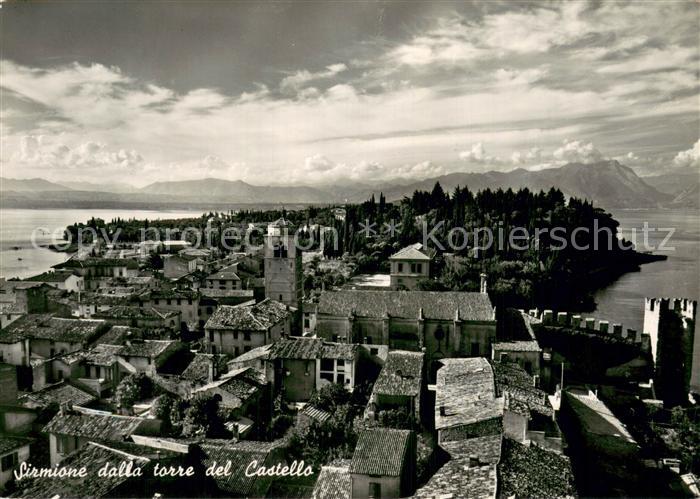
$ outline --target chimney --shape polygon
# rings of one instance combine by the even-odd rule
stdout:
[[[487,274],[481,272],[480,276],[481,280],[480,281],[480,291],[483,295],[487,293]]]
[[[238,423],[233,423],[232,428],[231,428],[233,436],[232,437],[232,441],[237,442],[239,441],[240,437],[239,428]]]
[[[211,383],[215,380],[216,375],[215,370],[215,362],[216,362],[214,358],[210,359],[209,358],[208,367],[208,382]]]

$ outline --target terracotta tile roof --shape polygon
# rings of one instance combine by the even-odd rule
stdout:
[[[541,448],[535,445],[526,446],[509,439],[504,439],[501,461],[498,467],[498,477],[502,497],[529,497],[552,498],[575,497],[576,493],[572,468],[568,457]]]
[[[214,477],[219,488],[223,492],[239,496],[257,495],[257,489],[261,487],[265,490],[265,483],[269,488],[270,477],[246,476],[245,470],[253,461],[257,461],[258,466],[271,466],[274,459],[272,452],[276,445],[275,443],[252,441],[244,441],[236,442],[221,440],[205,440],[199,444],[203,454],[203,463],[206,468],[214,463],[220,464],[231,461],[230,476]]]
[[[205,325],[205,329],[225,329],[232,330],[265,331],[284,320],[290,313],[285,304],[274,300],[267,299],[255,305],[251,306],[242,305],[238,306],[220,305],[214,312]]]
[[[499,342],[493,343],[493,349],[496,350],[518,352],[541,352],[542,350],[539,345],[537,341],[533,340],[527,341],[517,341]]]
[[[435,429],[441,429],[470,424],[502,416],[502,400],[496,399],[493,370],[487,360],[483,358],[460,358],[458,359],[443,359],[439,361],[444,365],[437,370],[435,413]],[[443,406],[445,415],[440,414]]]
[[[138,269],[138,262],[134,260],[130,259],[100,258],[92,257],[91,258],[79,259],[73,258],[71,259],[53,266],[53,268],[59,269],[66,268],[106,267],[126,267],[130,269]]]
[[[268,354],[268,358],[294,359],[301,359],[308,360],[324,358],[329,359],[336,359],[353,360],[357,353],[358,345],[351,344],[326,342],[321,339],[313,338],[291,337],[289,338],[283,338],[274,342],[270,347]]]
[[[393,350],[388,353],[387,359],[374,385],[373,390],[373,394],[417,396],[420,393],[423,376],[423,372],[424,354],[420,352],[414,352]]]
[[[26,445],[31,444],[33,440],[29,438],[20,437],[5,435],[0,435],[0,455],[2,455],[16,449],[18,449]]]
[[[236,272],[236,265],[231,265],[208,275],[206,278],[208,280],[230,280],[239,281],[241,280]]]
[[[61,462],[61,466],[70,467],[77,469],[85,465],[88,478],[42,478],[30,479],[21,481],[17,497],[88,497],[95,498],[109,496],[113,496],[112,491],[119,486],[130,480],[143,480],[143,478],[130,478],[126,476],[102,476],[98,478],[98,471],[108,463],[116,466],[120,462],[128,463],[132,462],[136,466],[143,467],[143,475],[147,476],[153,473],[151,467],[157,460],[167,460],[168,464],[181,465],[180,461],[173,463],[173,459],[179,460],[179,455],[160,449],[158,453],[153,448],[127,443],[111,443],[107,445],[92,442],[72,453]]]
[[[401,430],[386,428],[368,429],[360,433],[350,466],[350,473],[357,474],[388,476],[400,476],[402,469],[408,456],[410,441],[413,433],[409,430]]]
[[[70,277],[74,275],[72,271],[49,271],[41,274],[30,277],[25,279],[26,281],[37,282],[46,282],[57,283],[64,282]]]
[[[121,325],[115,325],[106,333],[99,338],[97,342],[98,344],[109,345],[122,345],[127,338],[134,338],[141,337],[143,333],[140,328]]]
[[[109,415],[97,415],[74,413],[63,414],[59,413],[41,430],[44,432],[84,437],[90,439],[120,442],[133,433],[144,423],[144,419],[137,417]]]
[[[314,487],[312,495],[312,499],[350,499],[351,495],[351,475],[349,471],[350,460],[341,460],[339,459],[332,462],[328,465],[322,467],[317,481]]]
[[[118,352],[121,357],[134,357],[157,358],[168,350],[173,349],[180,343],[175,340],[144,340],[142,341],[132,341],[130,345],[123,345]]]
[[[533,377],[526,372],[521,366],[513,362],[493,362],[493,367],[497,393],[499,395],[505,394],[505,408],[529,417],[531,411],[551,417],[555,414],[550,402],[547,393],[534,386]]]
[[[143,307],[123,305],[117,305],[105,311],[98,312],[93,316],[108,319],[160,319],[176,317],[178,316],[179,312],[155,308],[156,307]]]
[[[57,342],[78,343],[86,344],[97,338],[104,331],[100,331],[105,322],[101,320],[61,318],[54,317],[50,314],[31,314],[21,317],[6,327],[6,331],[32,338],[52,340]]]
[[[502,443],[503,439],[501,435],[488,435],[468,439],[441,443],[440,445],[449,455],[451,459],[462,459],[477,458],[480,464],[496,464],[500,461],[502,449]]]
[[[452,460],[443,465],[424,486],[417,490],[414,498],[430,498],[439,499],[449,497],[461,497],[473,499],[495,499],[497,491],[497,468],[496,464],[469,467],[469,459],[465,460]]]
[[[66,403],[73,405],[85,405],[93,401],[97,398],[91,394],[77,387],[63,382],[47,386],[40,390],[22,395],[17,400],[22,406],[30,408],[46,407],[53,403],[59,405]]]
[[[219,373],[224,372],[228,369],[226,363],[229,357],[225,355],[219,355],[200,353],[196,353],[191,362],[181,374],[182,378],[192,381],[204,383],[208,382],[209,372],[209,368],[212,363],[216,364],[216,371]]]
[[[391,317],[404,318],[417,318],[421,309],[425,319],[429,319],[450,321],[454,320],[458,311],[460,320],[473,321],[495,321],[494,309],[487,294],[468,292],[395,291],[342,290],[323,292],[320,297],[317,310],[319,315],[347,317],[354,313],[357,317],[379,318]]]
[[[389,257],[392,260],[422,260],[427,261],[431,260],[434,250],[426,250],[421,243],[416,243],[403,248]]]
[[[57,357],[62,361],[68,365],[84,361],[95,365],[106,366],[110,366],[115,362],[117,362],[117,356],[122,346],[114,345],[107,345],[99,344],[90,350],[81,350],[62,355]]]
[[[230,373],[220,379],[200,387],[194,389],[191,393],[205,392],[216,388],[224,391],[236,397],[239,401],[237,406],[259,392],[266,383],[265,375],[251,368],[242,368]]]

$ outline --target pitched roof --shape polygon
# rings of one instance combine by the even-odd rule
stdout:
[[[99,415],[76,413],[63,414],[60,412],[43,428],[42,432],[78,436],[96,440],[115,441],[119,442],[134,433],[145,420],[138,417],[111,415]]]
[[[386,361],[374,385],[373,394],[418,396],[422,384],[424,355],[422,352],[414,352],[395,350],[391,350],[388,354]]]
[[[461,425],[466,425],[502,416],[502,399],[496,399],[493,370],[487,360],[483,358],[460,358],[458,359],[441,359],[443,366],[438,369],[436,383],[435,422],[435,429],[441,429]],[[445,414],[440,414],[443,406]]]
[[[236,265],[231,265],[212,273],[207,276],[207,279],[212,280],[230,280],[241,281],[236,271]]]
[[[93,257],[82,259],[73,258],[53,266],[53,268],[59,269],[64,268],[75,268],[98,267],[126,267],[132,269],[138,269],[138,262],[134,260],[130,259],[102,258]]]
[[[122,347],[118,345],[98,344],[93,348],[86,350],[80,350],[62,355],[58,357],[62,361],[67,364],[71,364],[84,361],[95,365],[106,366],[110,366],[115,362],[117,362],[117,356]]]
[[[29,438],[20,437],[5,435],[0,435],[0,456],[11,451],[22,447],[30,444],[33,440]]]
[[[494,350],[517,352],[541,352],[542,350],[539,345],[537,341],[533,340],[527,341],[515,341],[499,342],[493,343]]]
[[[97,397],[75,386],[62,382],[47,386],[40,390],[22,395],[18,398],[18,402],[23,406],[29,408],[46,407],[53,403],[59,405],[66,403],[73,405],[84,405],[96,400]]]
[[[30,314],[19,318],[7,326],[6,330],[18,334],[31,338],[52,340],[57,342],[78,343],[88,343],[97,337],[100,333],[100,327],[106,323],[102,320],[62,318],[54,317],[50,314]]]
[[[199,444],[203,455],[203,463],[206,468],[215,462],[219,464],[231,462],[230,474],[227,476],[213,477],[221,491],[240,496],[247,496],[256,491],[256,482],[271,482],[270,477],[247,476],[246,469],[253,461],[257,461],[258,466],[271,464],[271,451],[276,447],[275,443],[252,441],[242,441],[236,442],[221,440],[205,440]]]
[[[74,275],[71,271],[49,271],[41,274],[30,277],[25,279],[26,281],[39,282],[51,282],[53,283],[64,282],[70,277]]]
[[[129,344],[122,346],[118,352],[119,355],[123,357],[137,357],[156,358],[179,343],[177,340],[145,340],[143,341],[134,341]]]
[[[531,411],[548,416],[553,416],[554,412],[546,392],[534,386],[534,378],[515,362],[494,362],[493,366],[497,395],[505,394],[505,407],[513,412],[519,413],[529,417]]]
[[[245,367],[228,374],[220,379],[200,387],[194,389],[191,393],[205,392],[216,388],[224,391],[234,396],[242,402],[248,399],[260,391],[261,387],[265,385],[266,381],[264,374],[260,373],[254,369]]]
[[[497,490],[497,467],[494,463],[481,466],[469,466],[469,460],[459,459],[449,461],[436,472],[425,485],[416,491],[414,498],[429,498],[438,499],[446,497],[467,497],[471,499],[495,499]]]
[[[415,243],[403,248],[394,254],[389,257],[390,260],[421,260],[428,261],[432,259],[432,251],[426,250],[421,243]]]
[[[108,463],[115,466],[122,462],[127,463],[134,463],[134,466],[145,467],[143,474],[147,476],[152,473],[149,465],[160,459],[167,459],[169,464],[174,456],[177,460],[177,454],[163,449],[156,450],[151,448],[130,443],[110,443],[106,445],[94,442],[89,443],[69,455],[61,462],[61,466],[78,469],[85,465],[88,478],[72,477],[65,477],[58,479],[46,477],[23,480],[19,483],[17,497],[88,497],[92,498],[110,496],[112,491],[117,487],[130,480],[143,480],[143,478],[131,478],[125,474],[121,476],[115,473],[108,476],[98,476],[98,471]]]
[[[93,315],[96,317],[101,317],[109,319],[162,319],[175,317],[180,313],[176,311],[163,310],[152,307],[144,307],[124,305],[117,305],[105,311],[101,311]]]
[[[360,433],[353,455],[349,471],[354,474],[363,474],[385,476],[400,476],[408,454],[412,432],[408,430],[402,430],[385,428],[367,429]]]
[[[350,460],[346,460],[336,459],[328,465],[322,467],[312,493],[312,499],[350,499],[351,495],[351,475],[349,471]]]
[[[498,469],[498,479],[503,497],[575,497],[576,493],[572,468],[568,457],[541,448],[536,445],[527,446],[509,439],[504,439],[501,459]]]
[[[326,342],[318,338],[291,337],[280,339],[271,344],[267,356],[270,358],[293,359],[309,360],[322,358],[333,359],[353,360],[357,352],[358,346],[354,344],[336,343]]]
[[[242,305],[236,306],[222,305],[216,308],[216,309],[205,325],[205,329],[222,329],[252,331],[266,331],[286,318],[290,313],[285,304],[271,299],[266,299],[259,303],[251,306]]]
[[[318,300],[318,314],[325,315],[347,317],[353,314],[359,317],[378,318],[392,317],[409,318],[418,318],[421,308],[424,319],[453,321],[458,311],[460,320],[475,321],[495,321],[494,309],[487,294],[470,292],[397,291],[342,290],[323,292]]]
[[[226,371],[226,363],[229,357],[225,355],[220,355],[200,353],[196,353],[187,367],[183,371],[180,376],[183,378],[191,381],[207,383],[209,376],[209,369],[211,364],[215,363],[217,368],[216,371],[221,372]]]

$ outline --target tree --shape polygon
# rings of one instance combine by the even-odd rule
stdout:
[[[128,376],[121,380],[115,391],[115,397],[118,407],[123,409],[130,410],[135,402],[151,396],[154,391],[154,386],[151,379],[144,372],[140,372]]]
[[[214,396],[206,394],[199,394],[192,399],[189,407],[185,410],[182,431],[182,435],[186,437],[199,436],[205,436],[209,438],[223,438],[227,436],[229,432],[225,428],[223,419],[220,413],[219,399]]]
[[[148,258],[146,262],[147,268],[154,270],[158,270],[163,269],[164,265],[163,258],[159,254],[155,253],[151,253]]]
[[[310,404],[320,409],[330,412],[335,411],[338,407],[349,403],[351,395],[342,385],[335,383],[331,383],[315,391],[312,395],[309,401]]]

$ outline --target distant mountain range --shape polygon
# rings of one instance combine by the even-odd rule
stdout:
[[[588,199],[605,209],[671,207],[697,208],[699,204],[700,173],[684,169],[652,177],[641,178],[630,168],[614,160],[607,160],[592,164],[571,163],[561,167],[536,171],[517,169],[506,172],[464,173],[458,172],[401,185],[391,184],[376,186],[360,183],[340,183],[336,185],[310,186],[255,186],[245,182],[210,178],[195,180],[156,182],[139,189],[123,185],[71,182],[63,185],[36,178],[23,180],[0,178],[1,204],[6,207],[150,207],[185,207],[200,208],[206,206],[221,209],[226,205],[322,204],[363,201],[382,192],[390,202],[410,195],[416,190],[431,190],[438,181],[447,193],[459,186],[475,191],[490,188],[526,188],[537,191],[557,187],[568,196]]]

